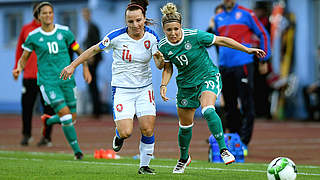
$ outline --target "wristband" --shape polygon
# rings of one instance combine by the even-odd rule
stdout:
[[[165,85],[161,84],[160,87],[161,89],[162,86],[166,87],[168,85]]]

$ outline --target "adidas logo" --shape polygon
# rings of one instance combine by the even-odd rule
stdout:
[[[171,56],[169,55],[173,55],[172,51],[169,51],[168,55]]]
[[[43,42],[44,40],[42,36],[39,40],[39,42]]]

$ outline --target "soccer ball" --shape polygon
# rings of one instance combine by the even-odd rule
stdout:
[[[267,174],[268,180],[295,180],[297,175],[297,171],[296,166],[294,162],[288,158],[284,157],[277,157],[279,158],[275,158],[269,165],[267,170]]]

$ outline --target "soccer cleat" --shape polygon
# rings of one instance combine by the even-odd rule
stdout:
[[[189,154],[187,161],[186,159],[185,161],[181,159],[179,160],[178,161],[174,169],[173,168],[173,173],[184,173],[185,168],[191,163],[191,158]]]
[[[40,131],[42,131],[42,135],[45,136],[46,135],[47,123],[46,125],[47,118],[48,120],[51,116],[47,114],[43,114],[41,117],[41,120],[43,124],[42,130]]]
[[[227,149],[223,149],[221,152],[221,157],[225,164],[227,165],[232,163],[235,162],[235,158]]]
[[[154,175],[155,174],[155,170],[151,168],[148,166],[143,166],[139,168],[138,173],[139,174],[150,174]]]
[[[53,146],[51,141],[48,139],[44,137],[43,136],[37,144],[38,147],[44,146],[51,147]]]
[[[31,143],[33,140],[33,138],[29,136],[24,136],[21,141],[20,144],[23,146],[28,146],[30,142]]]
[[[121,139],[119,138],[115,135],[113,139],[112,147],[115,152],[121,151],[120,150],[123,144],[124,140],[125,139]]]
[[[77,152],[75,155],[74,159],[77,160],[82,160],[83,158],[83,153],[81,152]]]

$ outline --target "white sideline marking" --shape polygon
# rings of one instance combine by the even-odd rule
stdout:
[[[68,160],[52,160],[55,161],[60,161],[70,163],[74,163],[93,164],[100,164],[105,165],[130,166],[139,166],[138,164],[134,164],[118,163],[99,162],[84,161],[80,161],[72,160],[74,161]],[[266,173],[266,171],[260,170],[239,169],[233,169],[215,168],[206,168],[192,167],[188,167],[188,169],[202,170],[206,170],[223,171],[227,171],[246,172],[251,172]],[[23,160],[42,161],[46,161],[42,159],[29,158],[20,158],[4,157],[0,157],[0,159],[9,160]],[[320,174],[308,173],[297,173],[297,174],[309,176],[320,176]],[[172,166],[155,165],[151,165],[154,167],[167,168],[172,168]]]

